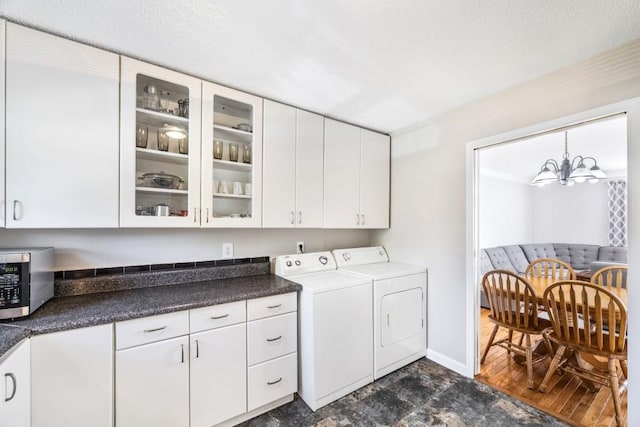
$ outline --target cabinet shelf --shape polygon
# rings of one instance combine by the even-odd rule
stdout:
[[[138,159],[157,161],[176,164],[181,165],[188,165],[188,155],[179,153],[159,151],[157,150],[142,148],[136,148],[136,154]]]
[[[149,110],[141,108],[136,108],[137,118],[138,122],[157,127],[161,127],[166,124],[179,126],[183,127],[188,126],[189,120],[188,118],[178,116],[166,113]]]
[[[168,189],[148,187],[141,187],[139,186],[135,188],[137,192],[148,193],[164,194],[179,195],[188,195],[188,191],[186,190]]]
[[[253,133],[251,132],[244,131],[227,126],[219,125],[213,125],[214,133],[214,138],[226,140],[234,142],[251,143],[253,138]]]
[[[213,160],[213,164],[214,168],[219,169],[223,169],[232,171],[249,172],[252,170],[252,164],[228,161],[224,160]]]
[[[243,199],[247,200],[252,198],[252,196],[246,195],[227,194],[219,193],[214,193],[213,196],[215,198],[219,198],[238,199]]]

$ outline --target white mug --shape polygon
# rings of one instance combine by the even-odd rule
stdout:
[[[244,186],[244,194],[248,196],[251,196],[252,192],[252,184],[250,183],[245,183]]]
[[[227,181],[221,180],[219,183],[218,188],[218,192],[222,194],[227,194],[228,192],[228,186]]]
[[[243,193],[243,187],[242,182],[238,181],[237,181],[233,183],[233,194],[236,195],[242,195]]]

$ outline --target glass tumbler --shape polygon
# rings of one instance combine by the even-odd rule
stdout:
[[[242,157],[243,163],[250,164],[251,162],[251,145],[249,144],[243,144],[242,149]]]
[[[229,160],[235,162],[239,161],[238,160],[238,151],[239,147],[237,146],[240,145],[236,142],[229,142]]]
[[[219,140],[214,140],[213,143],[213,158],[217,160],[221,160],[223,156],[223,141]]]
[[[189,143],[188,142],[188,138],[183,138],[178,141],[178,150],[180,154],[188,154],[188,147]]]
[[[157,144],[158,150],[163,151],[168,151],[169,147],[169,139],[170,139],[166,134],[165,132],[161,132],[159,129],[157,132]]]
[[[147,147],[148,137],[148,128],[147,126],[137,125],[136,128],[136,147],[142,148],[146,148]]]

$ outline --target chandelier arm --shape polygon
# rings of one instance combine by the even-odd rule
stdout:
[[[583,161],[590,160],[592,160],[594,162],[594,166],[597,166],[597,160],[595,158],[591,157],[583,157]]]
[[[578,159],[579,160],[578,165],[582,162],[584,161],[584,159],[581,155],[577,155],[571,162],[571,170],[573,170],[577,167],[575,167],[575,163]]]
[[[552,166],[554,168],[554,172],[558,172],[560,169],[560,168],[557,162],[553,159],[547,159],[541,167],[541,171],[548,165]]]

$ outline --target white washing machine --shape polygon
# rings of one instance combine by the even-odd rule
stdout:
[[[298,317],[299,349],[298,353],[299,361],[299,395],[313,411],[332,402],[373,381],[373,344],[372,283],[371,279],[347,272],[338,271],[331,252],[322,252],[280,256],[275,259],[275,274],[300,284],[303,288],[299,295]]]
[[[354,273],[373,280],[374,352],[374,379],[377,379],[406,365],[426,355],[426,298],[427,276],[425,267],[390,262],[384,247],[367,247],[363,248],[342,249],[333,251],[339,271]]]

